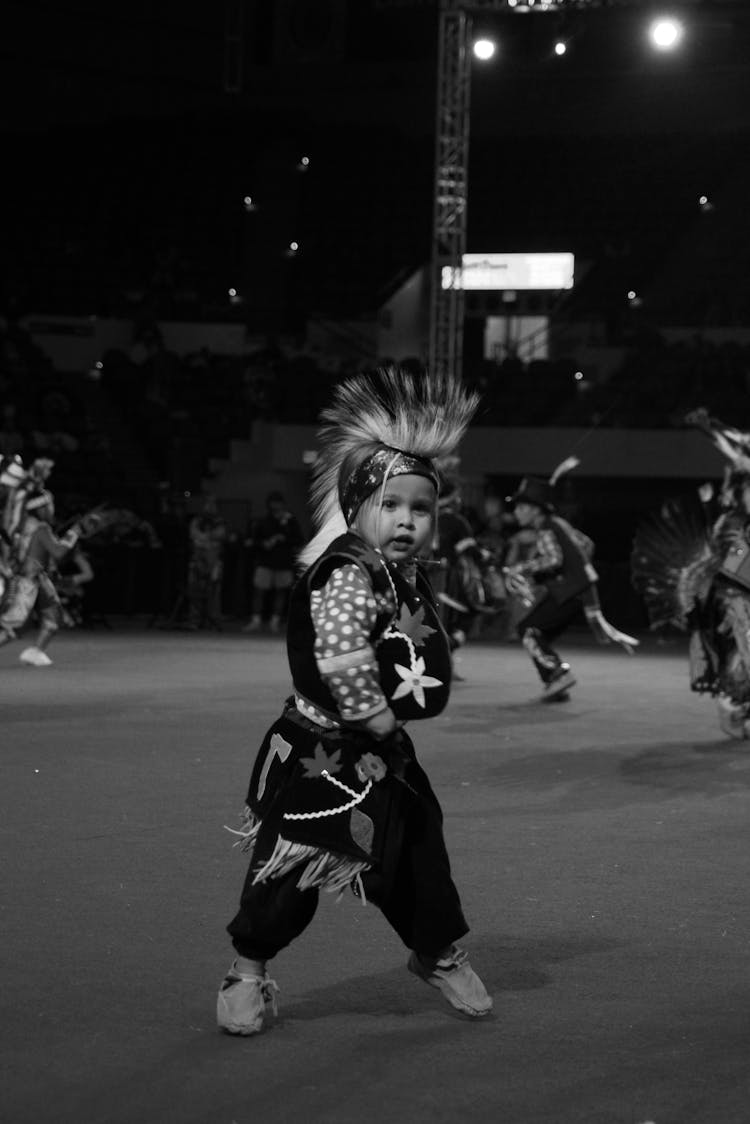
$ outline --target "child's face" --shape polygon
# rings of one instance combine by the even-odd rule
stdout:
[[[522,527],[526,527],[531,526],[542,513],[540,508],[533,504],[522,501],[515,504],[514,511],[515,517],[518,523]]]
[[[387,482],[381,503],[381,488],[362,505],[354,521],[354,528],[372,546],[379,547],[386,558],[391,561],[402,561],[416,555],[429,543],[433,533],[436,492],[434,486],[427,478],[418,475],[404,474],[393,478]]]

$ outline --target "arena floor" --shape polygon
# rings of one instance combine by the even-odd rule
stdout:
[[[462,659],[465,676],[446,714],[412,733],[446,811],[446,833],[472,931],[465,946],[495,997],[495,1015],[477,1023],[463,1018],[405,970],[405,952],[373,906],[326,897],[310,930],[272,966],[280,988],[280,1016],[261,1037],[239,1040],[216,1032],[215,992],[232,953],[222,929],[234,911],[245,863],[222,824],[236,825],[254,748],[289,687],[282,642],[231,635],[96,631],[62,635],[54,646],[55,667],[39,671],[18,665],[18,644],[0,651],[3,820],[1,1118],[9,1124],[256,1124],[488,1121],[515,1124],[748,1124],[750,1019],[750,750],[719,737],[712,703],[688,693],[683,646],[652,647],[633,658],[579,641],[566,648],[581,681],[569,705],[539,705],[526,656],[514,645],[475,645]]]

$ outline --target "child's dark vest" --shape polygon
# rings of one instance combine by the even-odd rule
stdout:
[[[315,633],[310,610],[311,591],[324,585],[333,571],[345,564],[355,564],[365,573],[376,602],[377,618],[369,639],[377,656],[381,687],[396,718],[403,721],[431,717],[441,712],[447,703],[450,687],[451,665],[448,641],[441,624],[429,582],[418,569],[416,590],[377,552],[356,535],[348,532],[335,540],[324,553],[301,577],[291,593],[287,634],[287,650],[295,690],[325,713],[338,718],[337,703],[319,673],[314,654]]]

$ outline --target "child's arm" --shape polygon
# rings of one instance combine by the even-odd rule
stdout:
[[[335,698],[342,720],[366,729],[377,740],[384,740],[397,729],[396,719],[381,688],[376,657],[370,638],[376,621],[377,611],[374,596],[365,574],[354,564],[346,564],[332,572],[325,584],[311,595],[311,613],[316,633],[315,656],[321,676]]]

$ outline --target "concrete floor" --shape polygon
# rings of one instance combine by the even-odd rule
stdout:
[[[280,988],[280,1016],[260,1038],[234,1039],[214,1029],[215,991],[232,954],[223,928],[235,909],[245,863],[222,824],[235,826],[255,748],[290,685],[281,641],[232,635],[94,632],[61,635],[54,648],[55,667],[38,671],[17,665],[18,644],[0,651],[2,822],[0,1119],[9,1124],[252,1124],[492,1121],[512,1124],[746,1124],[750,1121],[750,748],[720,738],[711,702],[688,693],[683,646],[651,647],[634,658],[578,640],[565,648],[581,680],[569,705],[539,705],[526,655],[514,645],[475,645],[462,658],[466,682],[458,685],[447,713],[411,731],[446,812],[446,835],[472,931],[464,945],[495,997],[495,1016],[478,1023],[462,1018],[405,971],[405,952],[377,911],[347,896],[338,904],[327,895],[312,926],[272,967]]]

